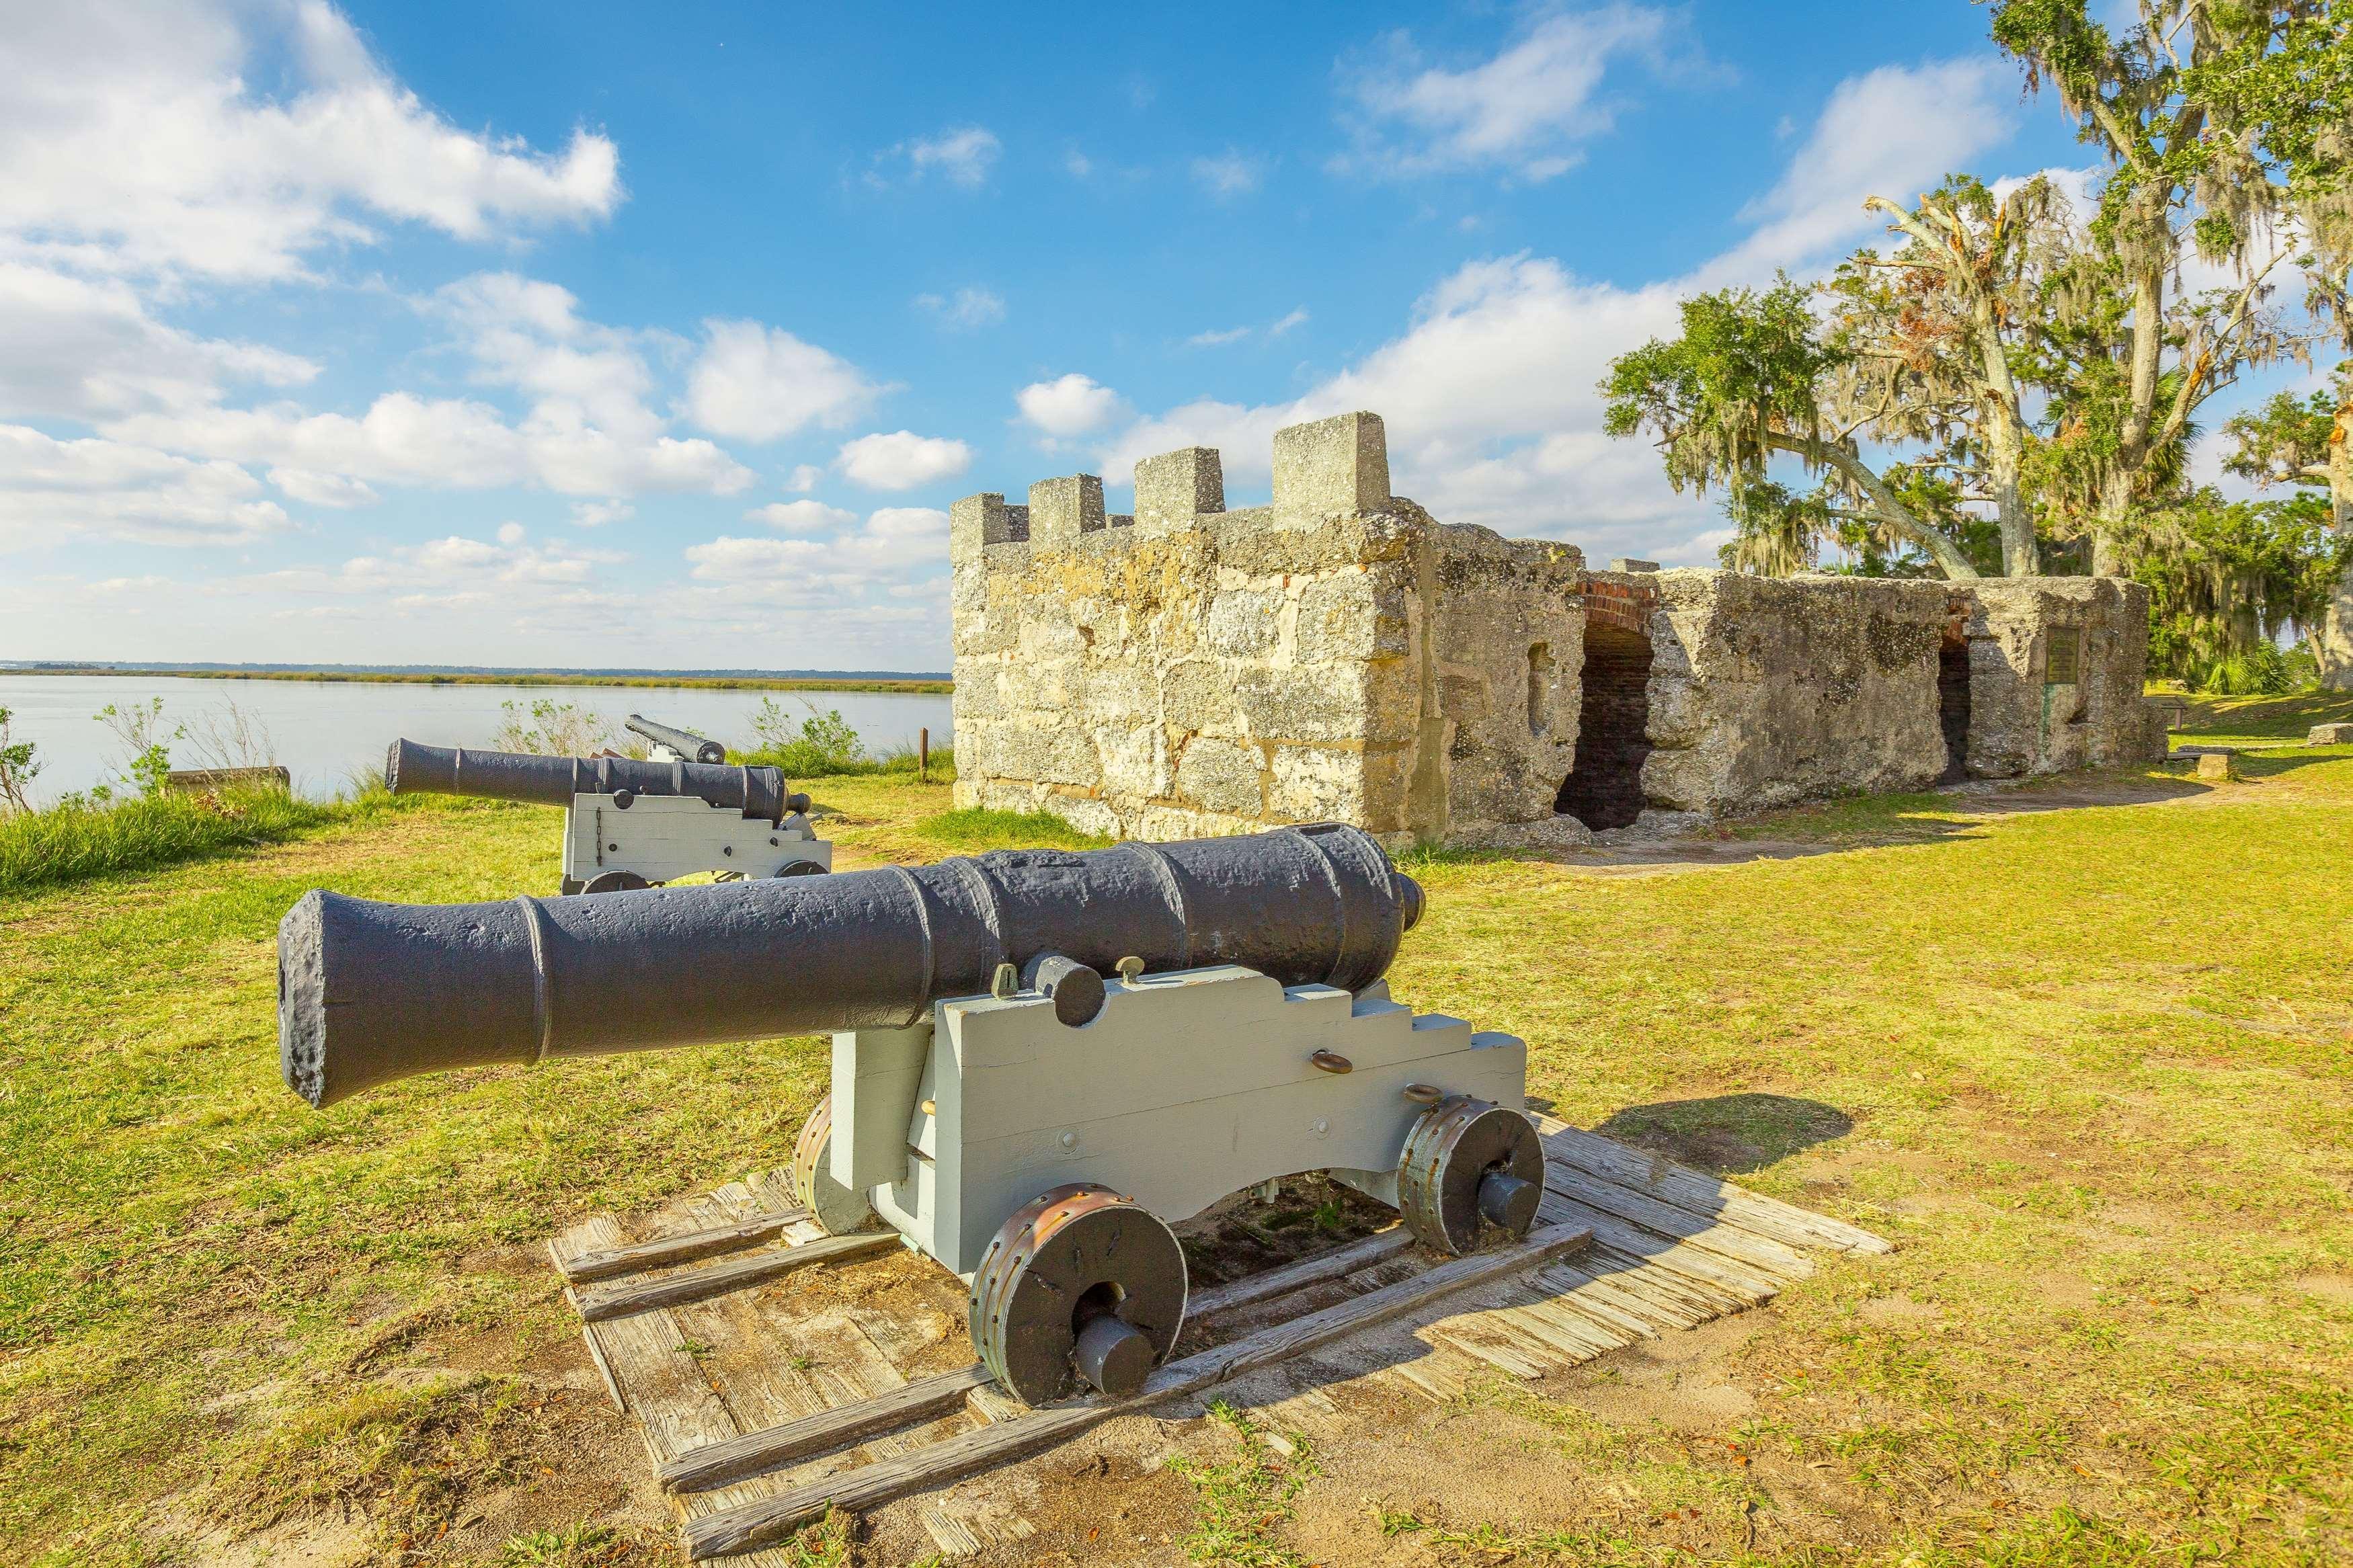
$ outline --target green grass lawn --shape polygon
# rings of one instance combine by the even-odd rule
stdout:
[[[1741,1325],[1720,1371],[1746,1393],[1746,1413],[1706,1433],[1598,1419],[1555,1392],[1503,1390],[1462,1418],[1504,1425],[1591,1500],[1571,1518],[1423,1518],[1330,1489],[1309,1466],[1288,1472],[1250,1552],[1326,1505],[1362,1514],[1367,1562],[1391,1547],[1459,1563],[2320,1563],[2353,1560],[2353,756],[2338,751],[2269,758],[2245,780],[2154,805],[1983,816],[1933,796],[1934,833],[1852,806],[1834,852],[1680,869],[1434,858],[1418,864],[1431,906],[1391,977],[1399,996],[1530,1040],[1534,1095],[1567,1119],[1733,1173],[1757,1188],[1871,1225],[1901,1244],[1889,1258],[1838,1260]],[[477,900],[554,889],[555,813],[473,803],[339,822],[228,858],[0,898],[0,1561],[47,1564],[180,1563],[292,1519],[331,1522],[362,1561],[670,1563],[661,1534],[604,1528],[627,1499],[564,1489],[592,1396],[548,1384],[573,1335],[536,1245],[564,1223],[782,1163],[825,1069],[818,1041],[703,1049],[411,1080],[316,1114],[279,1082],[272,1005],[276,920],[310,886],[397,900]],[[844,865],[1038,840],[1037,822],[946,811],[946,790],[896,779],[816,780]],[[543,1497],[537,1531],[485,1545],[469,1520],[493,1497]],[[1203,1471],[1199,1544],[1236,1529]],[[1735,1544],[1693,1547],[1683,1508]],[[1819,812],[1760,824],[1767,837],[1799,835]]]
[[[2187,698],[2191,710],[2179,738],[2201,742],[2274,745],[2285,742],[2301,742],[2314,724],[2353,721],[2353,693],[2305,693],[2288,697]]]

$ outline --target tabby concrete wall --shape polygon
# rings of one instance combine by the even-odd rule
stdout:
[[[1979,579],[1949,585],[1969,653],[1970,719],[1967,769],[1974,778],[2002,778],[2162,759],[2168,745],[2161,722],[2144,700],[2148,636],[2149,591],[2140,584],[2109,577]]]
[[[1139,462],[1134,514],[1106,514],[1099,479],[1080,475],[1033,484],[1025,507],[986,493],[955,503],[951,524],[959,805],[1053,812],[1089,832],[1163,839],[1311,820],[1348,820],[1399,843],[1418,838],[1477,839],[1520,824],[1551,825],[1554,796],[1575,748],[1583,608],[1575,592],[1583,561],[1575,548],[1441,524],[1389,489],[1384,431],[1377,415],[1354,414],[1277,432],[1271,506],[1227,512],[1219,453],[1192,447]]]
[[[1946,584],[1823,576],[1773,579],[1728,573],[1680,570],[1643,575],[1658,595],[1649,627],[1653,657],[1648,689],[1651,751],[1641,777],[1652,806],[1717,816],[1844,793],[1916,789],[1936,782],[1946,767],[1947,749],[1938,719],[1937,658],[1950,608]]]
[[[1092,833],[1165,839],[1319,819],[1348,820],[1390,840],[1513,845],[1580,842],[1586,819],[1613,826],[1644,807],[1722,816],[1840,794],[1924,788],[1947,775],[1949,755],[1939,697],[1940,650],[1966,648],[1970,721],[1962,760],[1969,775],[2001,778],[2163,754],[2139,695],[2147,652],[2147,594],[2136,585],[2100,578],[1945,583],[1824,576],[1770,579],[1718,572],[1588,573],[1576,548],[1443,523],[1390,489],[1383,422],[1359,412],[1275,433],[1271,505],[1226,511],[1219,453],[1194,447],[1139,462],[1133,515],[1106,514],[1100,479],[1083,474],[1039,481],[1019,506],[993,492],[958,500],[951,513],[959,805],[1053,812]],[[1595,644],[1596,700],[1583,690],[1588,630]]]

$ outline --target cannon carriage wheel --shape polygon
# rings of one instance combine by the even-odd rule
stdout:
[[[1158,1217],[1116,1191],[1085,1183],[1051,1189],[1015,1212],[994,1237],[973,1277],[970,1294],[970,1335],[983,1363],[1003,1388],[1029,1405],[1043,1404],[1087,1384],[1114,1397],[1133,1394],[1176,1346],[1188,1296],[1184,1255],[1171,1229]]]
[[[1422,1243],[1458,1257],[1475,1249],[1483,1220],[1516,1238],[1530,1229],[1544,1193],[1544,1152],[1534,1126],[1525,1115],[1485,1100],[1459,1094],[1440,1102],[1422,1115],[1409,1135],[1398,1167],[1398,1205],[1406,1225]]]
[[[819,1099],[797,1138],[790,1171],[791,1184],[796,1197],[828,1235],[840,1236],[865,1229],[878,1218],[864,1194],[837,1183],[831,1175],[829,1151],[833,1132],[830,1094]]]

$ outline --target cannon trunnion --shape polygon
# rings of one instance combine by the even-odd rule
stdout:
[[[1175,1346],[1187,1296],[1183,1253],[1169,1227],[1234,1191],[1317,1170],[1398,1208],[1417,1238],[1450,1254],[1530,1228],[1542,1191],[1542,1152],[1525,1115],[1525,1045],[1393,1002],[1382,977],[1422,905],[1420,889],[1360,830],[1326,825],[1239,837],[1083,852],[1025,851],[822,877],[453,906],[385,905],[312,891],[280,926],[280,1061],[290,1086],[320,1107],[400,1076],[471,1065],[831,1031],[831,1087],[792,1150],[793,1182],[815,1220],[836,1234],[883,1224],[969,1284],[973,1344],[1005,1390],[1033,1404],[1086,1386],[1132,1393]]]

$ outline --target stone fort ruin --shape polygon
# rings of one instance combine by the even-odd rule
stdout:
[[[1082,474],[1032,484],[1024,506],[987,493],[956,501],[951,516],[958,805],[1053,812],[1087,832],[1161,840],[1324,819],[1355,823],[1389,840],[1503,846],[1576,842],[1655,812],[1721,816],[1844,793],[1901,790],[2161,757],[2166,737],[2141,698],[2148,633],[2147,590],[2113,578],[1894,580],[1813,575],[1777,580],[1715,571],[1589,571],[1576,547],[1440,522],[1390,488],[1382,420],[1361,411],[1276,432],[1271,506],[1226,511],[1219,452],[1193,447],[1138,463],[1134,515],[1106,515],[1100,479]]]

